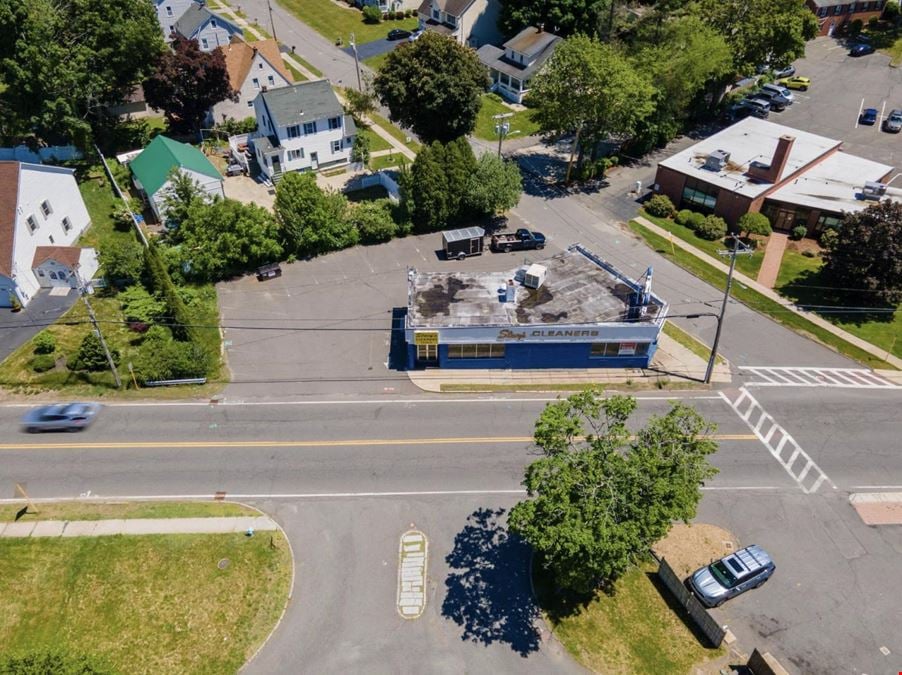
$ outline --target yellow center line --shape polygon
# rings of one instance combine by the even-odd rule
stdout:
[[[530,436],[513,436],[511,437],[465,437],[398,439],[377,439],[262,441],[156,441],[136,442],[132,441],[112,442],[33,443],[14,443],[0,444],[0,450],[49,449],[130,449],[177,448],[287,448],[334,447],[391,446],[488,444],[531,443],[534,439]],[[754,434],[721,434],[711,436],[712,440],[729,441],[757,440]]]

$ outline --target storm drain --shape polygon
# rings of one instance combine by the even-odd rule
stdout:
[[[426,599],[425,591],[427,564],[428,543],[425,534],[417,530],[411,530],[406,532],[401,536],[399,548],[399,560],[397,606],[398,611],[403,619],[415,619],[420,617],[425,609]]]

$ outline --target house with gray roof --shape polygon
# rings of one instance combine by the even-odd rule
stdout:
[[[263,176],[275,184],[285,172],[328,169],[349,164],[356,130],[353,120],[344,110],[327,80],[320,80],[301,83],[262,92],[253,100],[258,129],[249,140]]]
[[[523,30],[511,39],[504,43],[502,48],[487,44],[478,49],[477,54],[480,60],[489,70],[492,84],[491,89],[510,101],[520,104],[528,92],[531,80],[550,58],[562,38],[546,31],[541,27],[530,27]]]
[[[204,4],[193,2],[175,23],[173,33],[188,39],[196,39],[201,50],[207,52],[212,51],[219,47],[227,48],[233,36],[242,36],[243,32],[238,26],[208,9]]]
[[[419,26],[420,30],[430,31],[451,37],[462,44],[475,48],[481,45],[498,42],[502,37],[497,25],[500,14],[501,0],[423,0],[418,9]]]

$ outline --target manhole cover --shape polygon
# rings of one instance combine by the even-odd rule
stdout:
[[[218,563],[217,566],[220,570],[224,570],[228,567],[230,563],[229,559],[223,558],[225,559],[221,559]]]

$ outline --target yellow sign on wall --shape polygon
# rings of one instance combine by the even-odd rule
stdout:
[[[439,333],[436,331],[417,331],[414,336],[414,345],[439,345]]]

